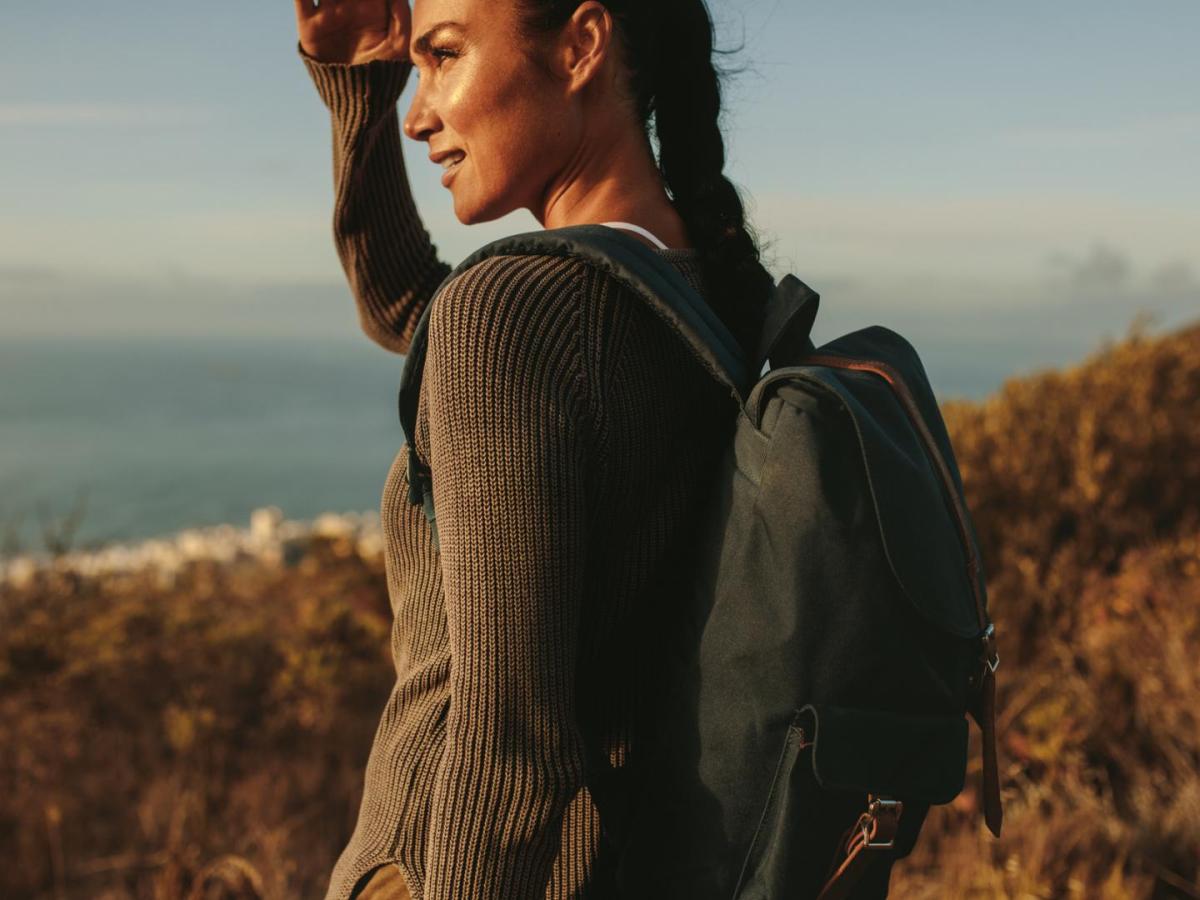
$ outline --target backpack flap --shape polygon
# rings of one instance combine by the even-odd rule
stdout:
[[[798,722],[811,749],[812,770],[818,784],[827,790],[846,790],[932,804],[949,803],[963,790],[968,749],[968,721],[962,716],[910,715],[811,703],[799,711]]]
[[[837,338],[798,360],[799,364],[765,376],[750,395],[746,414],[758,424],[770,393],[802,392],[836,398],[851,421],[862,455],[866,480],[887,562],[903,593],[922,616],[944,634],[968,641],[976,650],[963,662],[971,669],[967,682],[969,711],[982,730],[984,759],[981,797],[988,828],[998,837],[1002,819],[995,731],[995,673],[998,657],[987,605],[986,584],[980,551],[948,433],[917,352],[902,336],[882,326],[871,326]]]
[[[912,346],[900,335],[881,326],[872,326],[839,338],[802,357],[799,363],[763,376],[746,405],[752,422],[759,422],[772,392],[783,396],[799,390],[834,397],[850,416],[863,457],[866,477],[888,562],[905,595],[930,623],[959,638],[980,638],[988,626],[985,586],[974,530],[963,498],[962,487],[950,442],[920,360]]]
[[[837,338],[780,373],[780,391],[788,390],[787,379],[838,399],[853,423],[863,455],[864,470],[888,562],[901,589],[919,613],[944,634],[971,641],[977,648],[970,681],[970,711],[983,733],[984,766],[981,787],[985,821],[993,834],[1000,834],[1002,815],[995,732],[996,642],[990,620],[982,560],[952,446],[935,397],[916,350],[896,332],[877,325]],[[772,377],[766,376],[751,394],[747,407],[756,422]]]

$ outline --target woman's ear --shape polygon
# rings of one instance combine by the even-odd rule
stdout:
[[[607,65],[615,47],[613,21],[609,10],[596,0],[585,0],[576,9],[560,33],[556,57],[560,74],[567,83],[567,93],[580,91],[604,72],[612,72],[612,67]]]

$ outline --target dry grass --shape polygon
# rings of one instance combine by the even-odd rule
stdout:
[[[972,790],[932,813],[915,853],[897,867],[892,896],[905,898],[983,897],[1200,898],[1200,427],[1200,332],[1199,326],[1158,338],[1136,333],[1071,370],[1012,381],[984,404],[951,403],[944,409],[982,544],[1001,647],[1000,712],[1006,817],[1002,839],[994,841],[980,825]],[[172,589],[140,576],[87,579],[47,575],[0,598],[0,897],[54,899],[317,898],[354,820],[367,748],[393,677],[387,652],[390,619],[380,566],[335,541],[316,541],[297,566],[192,567]]]
[[[143,577],[94,579],[48,576],[0,599],[0,814],[0,896],[7,898],[282,898],[317,896],[354,819],[367,749],[391,683],[386,595],[381,571],[338,544],[318,540],[296,568],[193,566],[171,590]]]
[[[1200,897],[1200,471],[1200,325],[1167,336],[1152,339],[1136,331],[1073,369],[1010,382],[984,404],[949,403],[944,410],[989,570],[990,605],[1000,636],[999,706],[1006,818],[1000,841],[992,840],[973,813],[975,794],[968,790],[954,806],[933,810],[914,855],[896,867],[895,897]]]

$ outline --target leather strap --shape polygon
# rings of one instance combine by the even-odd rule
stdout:
[[[902,802],[870,795],[868,799],[868,808],[848,831],[843,843],[846,857],[828,879],[816,900],[845,900],[876,856],[875,851],[892,849],[894,843],[903,807]]]
[[[977,701],[970,711],[981,730],[981,740],[983,760],[982,777],[979,784],[980,802],[987,826],[995,837],[1000,837],[1003,814],[999,782],[999,771],[996,732],[996,669],[999,663],[994,628],[990,624],[983,638],[982,667],[981,681]]]
[[[980,783],[981,803],[986,824],[995,837],[1000,837],[1003,813],[1000,795],[995,719],[996,691],[996,681],[994,673],[989,666],[983,674],[983,679],[979,712],[976,718],[982,733],[983,773]]]

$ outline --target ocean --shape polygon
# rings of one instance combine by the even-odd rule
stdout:
[[[364,342],[144,339],[38,340],[0,343],[0,523],[11,553],[13,541],[37,551],[47,528],[60,531],[74,511],[80,511],[72,545],[77,548],[156,535],[190,527],[228,523],[245,525],[253,509],[274,504],[290,518],[307,519],[326,511],[376,510],[386,472],[404,439],[396,413],[396,395],[403,359]]]
[[[245,527],[254,508],[277,505],[289,519],[310,519],[322,513],[377,510],[386,473],[404,438],[396,415],[396,393],[404,357],[382,351],[366,340],[96,338],[0,340],[0,535],[5,553],[43,550],[48,533],[69,538],[70,548],[81,549],[168,533],[186,528],[229,523]],[[978,397],[993,389],[1004,376],[1004,366],[975,357],[939,357],[935,351],[926,361],[939,393]]]

